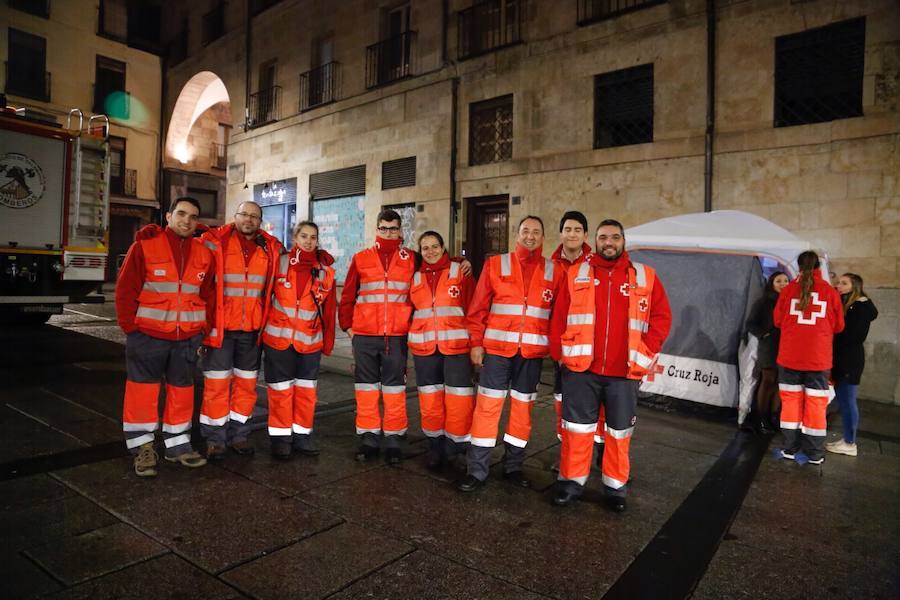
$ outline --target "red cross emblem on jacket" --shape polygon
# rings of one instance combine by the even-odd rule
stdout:
[[[548,303],[552,302],[553,297],[553,293],[551,289],[545,288],[543,291],[542,295],[542,299],[546,302]]]

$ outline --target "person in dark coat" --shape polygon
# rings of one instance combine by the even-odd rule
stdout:
[[[837,289],[841,295],[845,318],[845,329],[835,336],[833,344],[833,361],[832,376],[843,427],[843,436],[839,440],[826,444],[826,450],[833,453],[857,456],[856,438],[859,416],[857,401],[857,393],[865,363],[864,342],[868,334],[871,322],[877,318],[878,312],[874,304],[865,294],[862,277],[853,273],[846,273],[838,278]]]
[[[773,312],[780,292],[789,282],[788,276],[783,271],[776,271],[769,277],[762,297],[755,303],[747,322],[747,330],[759,339],[757,365],[760,370],[760,380],[756,395],[756,426],[759,432],[764,434],[773,433],[780,409],[780,400],[778,395],[776,358],[778,353],[780,331],[773,324]]]

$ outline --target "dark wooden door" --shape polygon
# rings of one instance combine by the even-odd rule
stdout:
[[[503,253],[509,251],[509,195],[504,195],[471,198],[466,199],[467,226],[466,233],[466,256],[472,262],[476,277],[480,275],[484,263],[489,256]]]

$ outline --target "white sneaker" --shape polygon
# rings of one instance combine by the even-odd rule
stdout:
[[[829,452],[851,456],[857,456],[857,447],[855,443],[848,443],[842,439],[837,441],[826,444],[825,449]]]

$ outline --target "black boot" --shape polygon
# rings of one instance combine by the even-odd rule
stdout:
[[[318,446],[312,438],[310,434],[294,434],[293,446],[294,450],[305,456],[316,456],[320,454],[320,450]]]
[[[446,457],[444,446],[444,439],[442,435],[438,437],[430,437],[427,439],[428,449],[426,456],[426,468],[431,471],[438,471],[443,465],[445,463]]]

